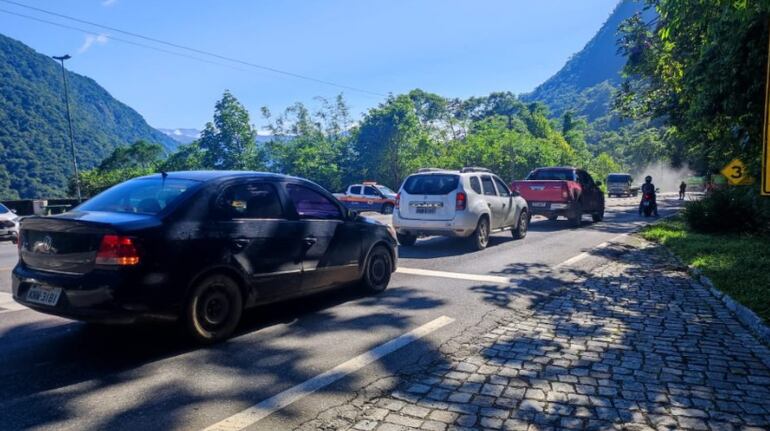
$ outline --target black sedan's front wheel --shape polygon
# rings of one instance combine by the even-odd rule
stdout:
[[[188,299],[185,311],[185,318],[188,332],[196,341],[204,343],[213,343],[225,339],[231,335],[240,321],[243,309],[243,300],[240,288],[235,280],[225,274],[215,274],[204,278],[194,286]]]
[[[366,260],[363,278],[363,285],[366,290],[375,293],[383,291],[388,287],[393,269],[393,260],[390,251],[385,247],[380,245],[373,248]]]

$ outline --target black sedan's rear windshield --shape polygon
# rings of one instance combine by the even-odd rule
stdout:
[[[548,170],[536,170],[530,173],[526,180],[550,180],[571,181],[575,181],[574,171],[565,169],[561,170],[550,169]]]
[[[448,194],[457,188],[459,181],[459,176],[451,174],[428,174],[424,175],[413,175],[407,179],[403,187],[404,191],[410,194],[439,195]]]
[[[199,183],[198,181],[183,179],[142,178],[127,181],[117,185],[101,193],[82,204],[76,209],[87,211],[96,211],[149,214],[155,215],[159,213],[187,190]]]

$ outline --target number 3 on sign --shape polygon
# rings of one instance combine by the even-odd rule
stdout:
[[[725,177],[730,184],[735,185],[742,185],[751,184],[752,180],[746,173],[746,166],[740,159],[734,159],[721,170],[721,174]]]
[[[741,179],[743,176],[743,167],[741,166],[732,166],[731,170],[732,168],[733,174],[729,177],[736,179]]]

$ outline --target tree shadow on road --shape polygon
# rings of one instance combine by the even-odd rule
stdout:
[[[630,429],[644,426],[664,429],[695,428],[710,426],[725,429],[737,426],[769,426],[770,388],[752,383],[748,376],[753,372],[766,381],[770,372],[759,359],[759,355],[770,353],[737,324],[720,303],[703,290],[692,286],[686,273],[674,271],[662,254],[615,244],[595,253],[616,261],[616,271],[596,273],[509,320],[502,335],[480,353],[484,361],[504,366],[506,375],[510,377],[504,398],[511,398],[503,404],[512,405],[510,426],[532,424],[537,429],[547,429],[553,426],[602,429],[625,423]],[[474,288],[488,302],[503,307],[510,305],[500,287],[479,286]],[[531,268],[514,268],[511,272],[529,275],[534,287],[559,281],[555,275],[533,275]]]
[[[490,236],[488,245],[485,250],[479,251],[473,249],[470,239],[466,238],[438,237],[432,237],[418,240],[414,246],[407,247],[403,246],[399,247],[399,258],[418,259],[431,259],[445,257],[465,255],[472,253],[492,250],[496,247],[514,240],[509,231],[496,233]]]
[[[388,290],[376,296],[367,296],[358,288],[352,286],[342,290],[249,310],[235,338],[204,349],[187,341],[175,327],[93,327],[79,323],[66,324],[67,329],[48,333],[44,342],[34,342],[37,333],[46,329],[34,324],[16,326],[0,335],[4,339],[25,338],[28,342],[0,346],[0,355],[4,357],[0,393],[0,421],[12,428],[46,427],[88,429],[186,429],[193,421],[211,422],[211,418],[199,416],[204,406],[247,406],[267,398],[279,391],[304,381],[324,371],[311,367],[314,351],[301,340],[318,334],[331,340],[323,348],[332,349],[344,346],[348,337],[365,337],[382,329],[401,334],[414,325],[408,315],[393,310],[434,308],[443,305],[441,300],[427,297],[411,287]],[[348,378],[335,384],[335,391],[352,392],[359,387]],[[370,313],[345,313],[334,309],[343,304],[372,309]],[[436,347],[424,338],[411,343],[410,348],[432,352]],[[374,336],[363,351],[383,342]],[[384,360],[380,365],[387,369],[396,365]],[[291,408],[280,413],[291,417]]]

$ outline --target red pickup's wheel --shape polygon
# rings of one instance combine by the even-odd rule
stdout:
[[[571,226],[576,228],[581,226],[583,213],[582,206],[582,204],[578,203],[575,208],[573,215],[569,217],[569,221]]]
[[[604,216],[604,213],[605,211],[603,206],[598,212],[592,214],[592,220],[595,222],[600,222],[603,220]]]

